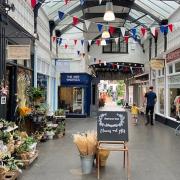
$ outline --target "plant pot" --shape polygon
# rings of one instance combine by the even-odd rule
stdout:
[[[36,149],[37,143],[33,143],[33,144],[29,146],[30,151],[33,151],[33,153]]]
[[[93,171],[92,170],[94,159],[94,155],[88,155],[86,156],[80,155],[81,161],[81,166],[83,175],[84,174],[89,174]]]
[[[58,133],[60,134],[56,134],[57,139],[58,138],[61,138],[65,135],[62,133]]]
[[[99,154],[100,160],[100,166],[103,167],[106,165],[106,162],[110,152],[107,150],[100,150]]]
[[[52,140],[54,135],[54,132],[52,131],[47,131],[46,134],[49,140]]]

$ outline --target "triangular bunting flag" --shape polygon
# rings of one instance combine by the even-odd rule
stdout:
[[[68,47],[67,43],[66,45],[65,43],[65,49],[69,48]]]
[[[155,35],[156,37],[156,27],[151,27],[150,30],[154,37]]]
[[[80,0],[80,4],[83,5],[84,4],[84,0]]]
[[[166,33],[167,35],[168,31],[168,25],[163,25],[159,27],[161,28],[160,29],[161,33]]]
[[[134,37],[136,36],[136,30],[137,32],[136,28],[132,28],[131,31]]]
[[[101,62],[101,60],[99,60],[99,65]]]
[[[77,51],[77,54],[80,55],[80,51]]]
[[[83,58],[85,57],[85,53],[82,54]]]
[[[83,47],[84,41],[84,40],[81,40],[81,44]]]
[[[96,58],[94,58],[94,64],[96,62]]]
[[[31,0],[31,4],[32,8],[36,8],[35,7],[38,2],[38,0]]]
[[[126,30],[124,27],[123,27],[119,28],[121,29],[121,33],[124,38]]]
[[[107,61],[104,61],[104,65],[105,67],[107,63],[105,62]]]
[[[109,28],[109,33],[110,31],[111,35],[115,33],[115,27],[111,26]]]
[[[57,40],[57,44],[61,45],[62,41],[62,38],[58,38]]]
[[[86,20],[84,21],[85,23],[87,31],[88,30],[91,24],[91,21]]]
[[[88,40],[89,45],[91,46],[92,40]]]
[[[164,30],[165,26],[163,25],[161,25],[160,28],[161,33],[164,33]]]
[[[126,43],[128,43],[129,37],[130,36],[124,36],[124,39]]]
[[[143,28],[142,26],[141,31],[143,38],[147,32],[147,29],[144,27]]]
[[[64,1],[67,6],[68,1],[71,1],[69,0],[64,0]]]
[[[101,32],[103,27],[103,25],[99,23],[98,22],[97,27],[99,32]]]
[[[52,39],[53,43],[56,39],[56,36],[53,36]]]
[[[100,40],[98,39],[97,38],[96,43],[99,47],[100,43]]]
[[[170,31],[173,32],[173,24],[169,24],[168,26]]]
[[[88,59],[92,58],[90,57],[92,56],[88,55]]]
[[[63,13],[65,12],[58,11],[59,19],[62,20],[63,19],[65,14]]]
[[[119,38],[115,38],[115,40],[116,46],[118,44],[119,40]]]
[[[118,65],[120,64],[117,64],[117,68],[118,70],[120,66]]]
[[[79,21],[78,17],[74,16],[73,17],[73,25],[76,26],[79,22]]]
[[[77,44],[77,40],[75,38],[74,42],[75,46]]]
[[[103,3],[102,2],[102,0],[99,0],[99,4]]]

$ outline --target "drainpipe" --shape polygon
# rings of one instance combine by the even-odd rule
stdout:
[[[152,38],[150,38],[149,41],[149,62],[151,60],[152,56]],[[150,86],[152,81],[151,72],[151,68],[150,66],[149,79],[149,84]]]

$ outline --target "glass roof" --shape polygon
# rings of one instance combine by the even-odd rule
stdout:
[[[179,8],[180,4],[172,0],[135,0],[135,4],[136,8],[132,7],[130,13],[129,12],[130,19],[125,21],[127,22],[123,25],[129,29],[130,29],[134,27],[142,25],[148,27],[149,27],[153,24],[154,25],[159,23],[155,21],[158,19],[160,20],[169,18],[172,14],[173,13]],[[67,26],[72,23],[72,18],[69,16],[67,16],[61,21],[58,20],[58,12],[59,10],[67,14],[80,5],[80,0],[72,0],[65,4],[64,0],[45,0],[45,2],[43,5],[43,7],[49,18],[49,19],[54,20],[58,23],[58,27],[59,29],[63,29]],[[79,9],[78,11],[74,11],[71,15],[72,16],[82,17],[83,15],[83,11]],[[97,10],[98,8],[100,6],[97,6]],[[89,0],[85,0],[83,1],[87,1]],[[156,17],[157,19],[153,18]],[[139,9],[137,8],[140,7]]]

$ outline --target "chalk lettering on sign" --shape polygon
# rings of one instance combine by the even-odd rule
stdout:
[[[100,130],[101,135],[102,134],[104,133],[108,133],[111,134],[112,132],[112,131],[108,129],[109,130],[105,130],[104,128]]]

